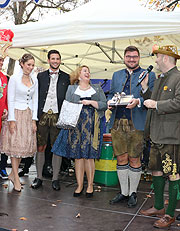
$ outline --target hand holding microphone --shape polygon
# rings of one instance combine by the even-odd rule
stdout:
[[[139,78],[138,82],[136,86],[139,86],[144,79],[145,79],[148,74],[149,73],[150,73],[153,68],[153,67],[154,66],[150,65],[145,72],[142,73]]]

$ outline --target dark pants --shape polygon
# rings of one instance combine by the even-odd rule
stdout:
[[[0,169],[4,169],[4,171],[7,165],[7,162],[8,156],[4,155],[6,154],[1,154],[0,168]]]

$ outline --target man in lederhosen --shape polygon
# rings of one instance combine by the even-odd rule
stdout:
[[[179,199],[179,190],[180,182],[179,184],[180,161],[180,72],[176,66],[176,62],[180,57],[178,54],[176,46],[163,46],[161,47],[155,46],[153,52],[153,53],[157,55],[156,59],[157,67],[162,73],[156,81],[152,93],[149,89],[143,94],[145,100],[144,104],[148,109],[145,131],[145,137],[150,139],[151,145],[149,169],[153,171],[153,184],[155,196],[154,199],[154,206],[149,209],[140,211],[140,213],[146,216],[161,216],[163,217],[154,223],[154,227],[163,228],[170,226],[175,220],[174,214],[177,203],[177,199]],[[169,181],[169,203],[166,212],[164,206],[164,190],[166,177]],[[147,86],[142,88],[148,88]],[[151,97],[151,99],[147,99]]]
[[[39,118],[37,129],[37,140],[38,150],[36,158],[37,178],[33,181],[32,186],[33,189],[36,189],[42,186],[42,181],[43,183],[42,176],[43,167],[45,160],[45,151],[47,144],[48,136],[50,136],[51,147],[59,134],[59,130],[56,126],[56,122],[57,122],[63,100],[65,99],[65,95],[69,84],[70,84],[69,75],[59,69],[61,61],[61,57],[60,53],[56,50],[50,50],[48,53],[48,57],[49,69],[43,72],[38,74],[37,78],[38,78],[39,93],[38,112],[38,120]],[[52,163],[53,170],[52,185],[53,190],[60,190],[60,186],[58,176],[62,160],[62,157],[53,154]]]

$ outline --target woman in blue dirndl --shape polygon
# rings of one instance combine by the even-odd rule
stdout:
[[[61,129],[57,139],[53,145],[52,152],[57,155],[63,156],[67,158],[71,158],[75,159],[75,166],[76,178],[78,186],[73,195],[75,197],[79,197],[82,193],[84,188],[83,184],[84,178],[84,173],[86,172],[88,182],[88,186],[86,192],[86,197],[93,197],[93,184],[95,169],[95,164],[94,159],[99,159],[100,155],[103,135],[102,122],[102,117],[104,116],[104,112],[107,108],[106,103],[106,98],[102,89],[99,84],[90,84],[90,72],[88,66],[81,66],[76,69],[70,76],[71,80],[71,84],[68,89],[66,95],[66,100],[73,103],[77,103],[81,102],[83,106],[75,129]]]

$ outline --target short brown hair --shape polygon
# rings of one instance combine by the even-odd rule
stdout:
[[[137,55],[140,56],[140,53],[138,48],[134,46],[128,46],[124,51],[124,57],[125,55],[128,51],[131,52],[135,51],[139,54]]]
[[[90,71],[88,66],[84,65],[81,66],[77,68],[75,68],[77,69],[70,74],[70,79],[71,85],[76,84],[79,82],[79,78],[82,68],[84,67],[88,68],[89,72]]]

